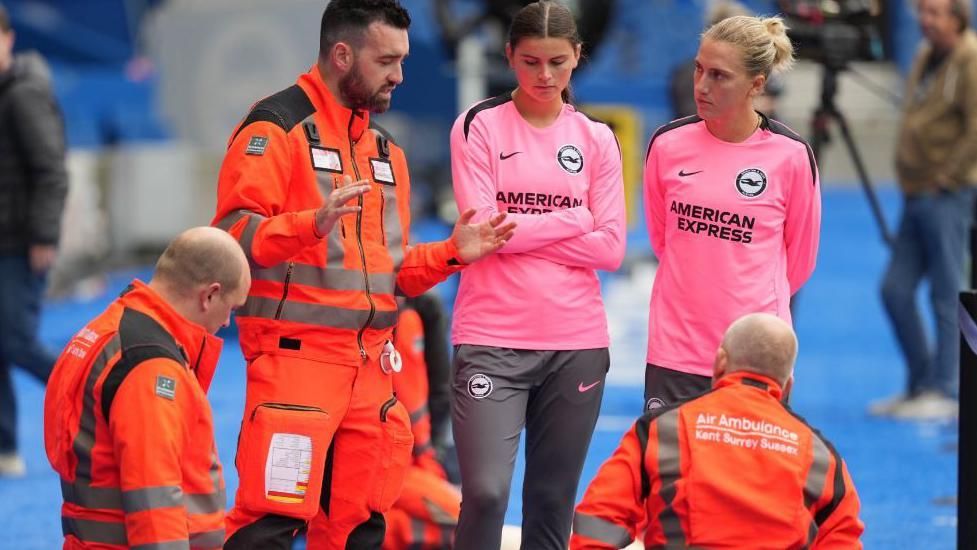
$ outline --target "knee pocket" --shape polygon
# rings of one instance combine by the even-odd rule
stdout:
[[[238,465],[241,481],[239,496],[242,507],[251,511],[275,514],[306,520],[313,518],[318,512],[327,451],[335,429],[328,413],[320,408],[301,405],[265,402],[257,405],[244,420],[238,450]]]
[[[411,461],[413,442],[409,416],[405,408],[394,396],[384,403],[379,411],[382,430],[382,439],[379,451],[379,466],[374,486],[369,499],[369,505],[371,509],[381,513],[388,511],[400,495],[406,473]]]

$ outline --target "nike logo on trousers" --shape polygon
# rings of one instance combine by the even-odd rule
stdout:
[[[586,386],[585,387],[581,381],[578,386],[578,391],[581,393],[587,392],[589,390],[597,386],[600,382],[599,380],[597,381],[592,383]]]

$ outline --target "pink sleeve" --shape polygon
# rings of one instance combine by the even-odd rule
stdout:
[[[529,254],[565,265],[610,271],[618,269],[625,255],[626,208],[624,199],[621,151],[613,133],[607,127],[602,146],[600,165],[589,189],[589,208],[594,220],[594,230],[579,236],[567,239],[534,250]]]
[[[820,185],[817,168],[805,144],[805,155],[796,154],[796,177],[791,186],[787,206],[784,231],[787,260],[787,274],[791,294],[796,293],[808,279],[814,270],[819,243],[821,215]]]
[[[463,212],[470,208],[477,210],[473,222],[481,222],[499,213],[493,172],[489,161],[491,157],[480,125],[476,123],[470,125],[467,140],[464,134],[464,115],[456,121],[451,134],[451,161],[454,192],[459,211]],[[593,229],[594,218],[586,207],[574,207],[564,210],[551,212],[539,215],[529,214],[507,213],[507,221],[516,221],[517,227],[513,236],[498,253],[521,253],[565,239],[578,236]]]
[[[644,199],[646,224],[649,232],[650,242],[654,252],[659,259],[665,254],[665,223],[666,219],[665,200],[665,190],[659,176],[658,167],[658,154],[652,142],[646,160],[644,175]]]

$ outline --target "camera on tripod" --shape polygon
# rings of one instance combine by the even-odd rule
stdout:
[[[852,60],[876,60],[883,57],[878,22],[880,10],[877,0],[779,0],[780,7],[790,28],[789,32],[798,57],[818,61],[830,69],[843,70]]]

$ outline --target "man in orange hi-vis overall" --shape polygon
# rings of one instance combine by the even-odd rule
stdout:
[[[639,537],[647,548],[723,548],[836,550],[860,549],[864,524],[858,519],[859,499],[844,462],[831,444],[783,403],[791,385],[797,342],[790,325],[771,314],[750,314],[734,322],[725,334],[715,362],[712,390],[679,406],[652,409],[635,423],[611,458],[603,464],[576,509],[570,550],[621,549]]]
[[[50,463],[60,477],[64,502],[61,511],[65,550],[147,548],[219,550],[224,542],[225,488],[215,446],[211,411],[206,395],[223,343],[211,334],[229,323],[230,310],[244,304],[250,282],[246,259],[237,243],[221,230],[205,227],[192,229],[177,237],[164,252],[148,285],[136,280],[109,307],[74,336],[58,359],[48,384],[44,411],[45,446]]]
[[[389,370],[395,352],[391,339],[397,316],[396,294],[418,295],[468,264],[500,248],[515,228],[500,216],[479,224],[469,224],[474,212],[463,212],[449,240],[408,247],[410,181],[404,153],[383,130],[371,124],[370,115],[388,109],[393,89],[403,81],[402,64],[408,53],[409,14],[394,0],[332,0],[323,11],[318,62],[292,86],[258,102],[233,133],[219,176],[217,210],[213,223],[237,237],[251,264],[253,281],[247,302],[237,316],[243,353],[247,362],[247,394],[236,462],[240,482],[233,509],[228,513],[226,549],[288,548],[294,535],[307,525],[309,549],[381,548],[385,529],[384,514],[398,498],[411,454],[412,438],[407,412],[393,395]]]
[[[402,307],[393,343],[402,356],[403,368],[393,379],[394,392],[409,413],[414,440],[413,458],[405,477],[404,487],[400,497],[386,514],[387,531],[382,550],[450,550],[453,546],[453,534],[460,510],[461,492],[449,482],[443,468],[437,459],[431,438],[431,419],[428,403],[428,368],[425,362],[425,331],[420,314],[409,306]]]

